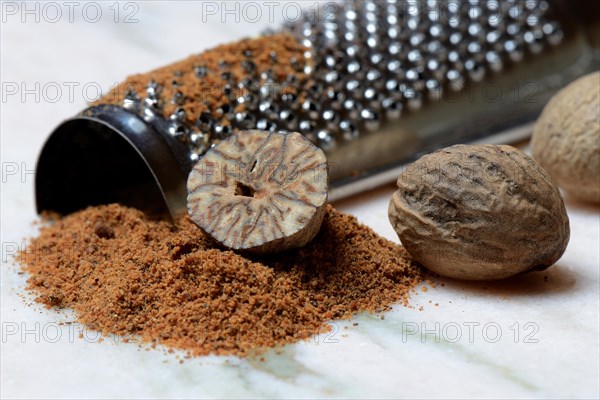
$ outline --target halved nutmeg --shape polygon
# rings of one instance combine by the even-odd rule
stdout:
[[[188,179],[188,211],[191,218],[205,233],[228,248],[258,253],[266,253],[300,247],[312,240],[319,230],[324,216],[327,199],[328,175],[326,158],[323,152],[302,135],[298,133],[290,133],[250,130],[237,133],[210,149],[193,168]]]

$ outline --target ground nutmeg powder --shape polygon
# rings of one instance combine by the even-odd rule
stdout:
[[[327,330],[327,320],[348,318],[360,311],[382,311],[397,303],[407,304],[409,293],[423,278],[423,271],[412,261],[402,247],[379,236],[369,228],[358,223],[354,217],[342,213],[329,206],[321,229],[316,239],[303,248],[266,256],[246,256],[222,249],[207,237],[185,216],[174,222],[151,219],[138,210],[114,204],[92,207],[66,216],[41,229],[39,236],[32,239],[22,258],[23,269],[29,273],[28,288],[37,294],[37,301],[49,307],[72,308],[81,323],[104,334],[137,335],[144,342],[185,350],[191,355],[221,354],[244,355],[278,345],[295,342]]]
[[[122,104],[126,97],[133,93],[143,101],[148,99],[147,86],[151,81],[157,85],[161,99],[156,106],[163,117],[167,118],[178,109],[185,110],[185,122],[192,126],[196,124],[205,111],[213,118],[219,119],[221,124],[230,126],[231,122],[226,115],[219,115],[219,108],[231,104],[231,96],[236,100],[248,93],[249,87],[239,85],[249,78],[248,85],[260,87],[270,80],[285,93],[302,97],[302,89],[310,84],[307,76],[303,70],[309,61],[304,57],[308,49],[300,44],[292,35],[279,33],[253,38],[247,38],[232,43],[224,44],[191,56],[181,61],[154,70],[147,73],[132,75],[92,105],[111,104]],[[246,110],[244,102],[234,106],[233,112],[242,112]],[[232,82],[238,83],[227,90]],[[268,73],[268,79],[260,75]],[[294,81],[287,81],[293,75]]]

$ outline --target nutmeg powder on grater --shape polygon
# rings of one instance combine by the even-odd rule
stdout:
[[[258,120],[256,115],[270,116],[274,110],[260,109],[258,100],[279,97],[297,111],[301,98],[308,88],[310,80],[305,72],[311,61],[307,49],[288,33],[278,33],[221,45],[172,64],[144,74],[132,75],[92,105],[109,104],[122,105],[134,112],[140,113],[140,107],[144,104],[174,124],[172,134],[189,143],[194,157],[201,155],[210,145],[209,141],[223,139],[241,129],[270,129],[268,119]],[[179,122],[193,130],[189,135],[175,130]],[[277,114],[278,118],[292,118],[295,116]]]
[[[314,240],[303,248],[266,256],[248,257],[221,249],[199,230],[186,215],[175,224],[150,219],[138,210],[114,204],[92,207],[69,215],[41,229],[40,235],[32,240],[27,250],[21,254],[23,269],[29,273],[28,288],[38,295],[37,301],[49,307],[72,308],[80,322],[105,334],[137,335],[145,342],[186,350],[189,355],[224,354],[239,355],[305,339],[328,329],[327,320],[348,318],[361,311],[383,311],[398,303],[407,304],[410,291],[423,280],[423,271],[412,261],[402,247],[379,236],[369,228],[358,223],[356,218],[342,213],[329,206],[320,232]]]

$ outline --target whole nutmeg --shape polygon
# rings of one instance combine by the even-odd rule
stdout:
[[[432,271],[448,277],[470,280],[502,279],[525,271],[546,269],[559,259],[567,246],[570,233],[568,217],[559,191],[545,171],[529,156],[510,146],[482,145],[455,145],[422,157],[406,169],[397,180],[398,189],[393,195],[389,208],[389,218],[402,243],[416,261]]]
[[[533,156],[550,175],[559,186],[563,188],[572,196],[582,201],[600,203],[600,71],[581,78],[566,87],[556,94],[546,106],[536,123],[534,133],[531,144]]]

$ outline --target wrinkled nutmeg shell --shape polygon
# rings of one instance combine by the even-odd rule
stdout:
[[[500,279],[531,270],[542,270],[554,264],[565,251],[570,233],[568,217],[559,191],[545,171],[529,156],[510,146],[480,145],[455,145],[422,157],[406,169],[397,180],[398,189],[393,195],[389,208],[389,218],[402,243],[416,261],[431,270],[447,277],[470,280],[485,280]]]
[[[313,239],[320,229],[325,214],[328,190],[328,173],[326,157],[322,151],[301,134],[250,130],[238,132],[209,150],[193,168],[188,179],[188,212],[192,220],[208,235],[227,248],[255,253],[270,253],[303,246]]]
[[[544,109],[536,124],[531,144],[533,158],[546,170],[556,183],[574,197],[583,201],[595,203],[600,203],[600,72],[595,72],[579,79],[563,89],[553,97]]]

